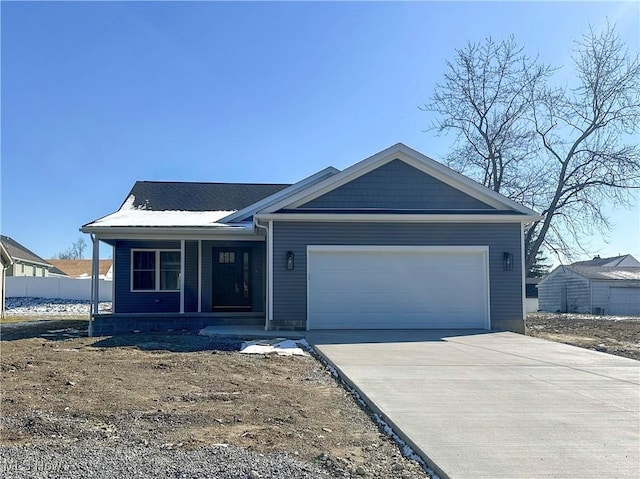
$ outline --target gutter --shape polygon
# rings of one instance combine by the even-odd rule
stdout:
[[[500,215],[440,214],[390,214],[386,213],[378,214],[350,213],[345,214],[333,213],[271,213],[267,214],[258,214],[254,216],[254,221],[259,220],[271,221],[275,220],[286,221],[312,221],[335,222],[382,222],[415,223],[419,222],[428,223],[458,223],[462,222],[475,223],[522,223],[527,224],[542,220],[542,216],[526,215],[514,215],[510,216]]]
[[[254,233],[252,224],[248,224],[241,226],[218,226],[214,227],[208,226],[165,227],[147,226],[127,226],[123,227],[117,226],[84,226],[79,230],[83,233],[94,234],[112,234],[116,235],[123,234],[177,234],[181,235],[186,233],[188,234],[208,236],[218,234],[223,235],[231,233],[252,235]]]

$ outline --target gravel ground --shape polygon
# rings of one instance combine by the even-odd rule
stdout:
[[[100,442],[84,441],[52,448],[39,445],[34,447],[16,446],[2,448],[2,463],[0,467],[0,475],[4,478],[26,479],[41,478],[96,478],[107,479],[136,478],[171,479],[185,478],[246,479],[264,478],[285,479],[328,478],[332,477],[314,464],[302,462],[284,454],[261,454],[230,445],[207,446],[192,450],[170,445],[157,447],[134,443],[120,443],[110,446]]]
[[[384,432],[367,409],[363,408],[314,357],[239,354],[240,341],[227,338],[212,338],[186,333],[145,333],[93,338],[86,338],[86,321],[51,317],[47,320],[0,325],[1,351],[0,478],[16,478],[137,477],[170,478],[336,478],[417,479],[431,476]]]
[[[573,313],[554,313],[538,312],[528,314],[526,322],[528,335],[545,339],[630,358],[640,360],[640,317],[635,316],[601,316]]]

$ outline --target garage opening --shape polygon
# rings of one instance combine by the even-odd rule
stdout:
[[[489,295],[488,246],[441,246],[311,246],[307,247],[308,273],[308,304],[307,329],[489,329]]]

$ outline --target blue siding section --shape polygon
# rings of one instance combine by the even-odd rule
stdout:
[[[116,244],[114,272],[115,290],[115,313],[178,313],[180,309],[180,292],[131,292],[131,249],[143,248],[148,249],[180,249],[180,241],[162,241],[118,240]],[[252,312],[265,312],[265,243],[248,241],[202,241],[202,313],[212,313],[213,278],[212,273],[212,252],[214,247],[243,247],[250,248],[252,253]],[[185,312],[194,313],[198,311],[198,278],[200,266],[198,262],[198,241],[185,241]]]
[[[391,209],[494,209],[494,208],[432,177],[401,161],[396,159],[376,169],[301,206],[303,208],[368,208]]]
[[[307,296],[306,245],[370,245],[489,246],[491,328],[524,332],[522,290],[520,224],[402,224],[380,223],[338,223],[274,222],[273,315],[272,328],[306,328]],[[514,263],[512,271],[503,271],[503,252],[513,253]],[[285,270],[286,251],[293,251],[295,255],[295,270]]]
[[[151,313],[180,312],[180,292],[144,292],[140,291],[134,292],[130,291],[131,287],[131,249],[141,248],[160,249],[180,249],[180,241],[140,241],[118,240],[115,246],[116,250],[114,271],[115,291],[115,313],[140,313],[144,312]]]

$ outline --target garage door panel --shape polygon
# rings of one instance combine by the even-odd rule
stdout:
[[[640,288],[611,287],[609,291],[609,304],[610,314],[617,315],[640,315]]]
[[[404,314],[400,317],[389,312],[375,312],[367,315],[366,319],[354,313],[342,312],[330,314],[331,316],[323,319],[321,328],[317,326],[315,329],[429,329],[485,329],[478,325],[477,315],[459,314],[448,314],[444,316],[435,312],[431,313],[417,312],[413,314]]]
[[[318,297],[318,304],[313,308],[313,312],[337,312],[342,310],[368,312],[373,312],[381,310],[396,313],[411,311],[470,311],[477,314],[476,304],[483,304],[484,300],[481,294],[472,295],[466,302],[453,302],[450,298],[442,295],[440,290],[431,290],[425,289],[418,294],[401,291],[397,292],[383,291],[362,291],[349,294],[337,291],[325,292],[318,292],[312,296]]]
[[[365,328],[485,328],[488,324],[488,297],[486,248],[457,252],[435,250],[431,248],[398,251],[391,247],[374,250],[354,248],[348,251],[309,251],[308,317],[309,327],[314,329]]]

